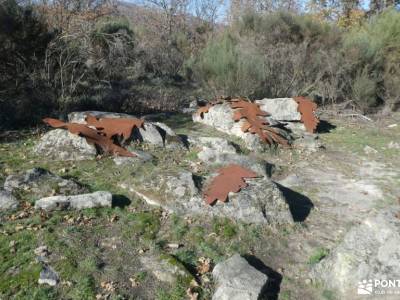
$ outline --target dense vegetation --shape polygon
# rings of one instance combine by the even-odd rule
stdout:
[[[219,95],[239,95],[251,98],[306,95],[323,104],[345,103],[364,112],[399,110],[400,103],[400,13],[393,7],[376,9],[366,12],[358,8],[343,6],[338,17],[327,15],[325,6],[314,9],[320,1],[310,1],[315,5],[307,10],[277,8],[265,9],[243,9],[230,15],[229,22],[217,22],[216,9],[212,1],[204,1],[202,6],[196,7],[196,14],[188,13],[187,2],[151,1],[151,6],[139,6],[121,3],[112,6],[109,1],[51,1],[47,3],[18,3],[14,0],[4,0],[0,5],[0,127],[12,127],[36,124],[43,115],[61,116],[66,112],[76,109],[91,109],[121,111],[133,113],[178,109],[183,102],[200,97],[210,98]]]

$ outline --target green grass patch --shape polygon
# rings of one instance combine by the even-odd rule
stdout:
[[[318,263],[323,259],[329,254],[329,250],[325,248],[317,248],[314,252],[309,258],[308,262],[310,265],[314,265]]]

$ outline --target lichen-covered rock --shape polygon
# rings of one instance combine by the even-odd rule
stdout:
[[[67,210],[65,209],[79,210],[88,208],[105,207],[112,207],[112,195],[110,192],[102,191],[92,193],[88,194],[83,194],[71,196],[54,196],[43,198],[35,202],[35,209],[42,209],[47,211],[58,210]]]
[[[228,202],[224,203],[218,202],[213,206],[208,205],[202,197],[199,187],[204,180],[195,176],[191,173],[186,171],[182,171],[177,173],[163,174],[154,174],[149,178],[135,179],[135,181],[122,185],[146,201],[149,205],[156,205],[177,213],[193,215],[191,214],[226,217],[242,221],[248,223],[254,223],[275,225],[284,224],[293,224],[293,219],[288,206],[281,192],[274,182],[265,177],[258,178],[247,180],[248,186],[237,193],[230,193]]]
[[[40,278],[39,276],[38,283],[41,284],[46,284],[51,286],[55,286],[58,284],[59,280],[59,276],[58,274],[52,267],[45,264],[43,267],[43,269],[40,273]]]
[[[335,249],[313,269],[312,276],[315,281],[322,281],[326,287],[336,290],[343,295],[342,299],[356,299],[358,283],[368,279],[391,280],[400,278],[400,218],[400,209],[397,207],[389,207],[366,219],[359,225],[352,228],[345,236],[343,240],[336,249]],[[387,293],[391,288],[384,288]]]
[[[88,143],[85,138],[75,134],[70,133],[68,130],[60,129],[55,129],[48,132],[41,137],[39,141],[36,145],[33,150],[35,154],[48,158],[46,159],[63,160],[84,160],[91,159],[95,158],[97,153],[96,148],[94,145]]]
[[[136,116],[128,114],[120,113],[109,112],[97,111],[83,111],[79,112],[72,112],[68,114],[68,121],[72,123],[75,123],[86,124],[86,115],[89,114],[97,118],[137,118]]]
[[[164,254],[159,256],[147,254],[140,257],[140,261],[144,268],[152,273],[158,280],[162,282],[166,282],[172,284],[176,283],[177,279],[179,278],[189,284],[192,279],[193,281],[193,276],[187,270],[177,259],[170,255]]]
[[[266,112],[269,113],[271,118],[277,121],[301,121],[301,115],[298,109],[298,103],[292,98],[274,98],[270,99],[266,98],[264,99],[254,101],[259,104],[261,109]]]
[[[14,197],[10,191],[5,191],[7,190],[0,189],[0,211],[7,210],[17,209],[19,203],[15,197]]]
[[[217,137],[208,137],[202,136],[198,137],[194,136],[190,136],[188,139],[191,148],[208,149],[214,150],[218,152],[229,153],[235,154],[237,151],[235,146],[231,142],[226,139]]]
[[[153,156],[149,153],[143,151],[135,150],[128,150],[136,156],[132,157],[129,157],[117,156],[113,158],[114,163],[118,166],[131,165],[135,165],[149,161],[153,159]]]
[[[4,189],[8,191],[21,191],[34,197],[35,198],[40,198],[52,195],[72,195],[82,193],[88,190],[78,183],[69,179],[64,179],[42,168],[34,168],[17,175],[9,175],[6,179],[4,185]]]
[[[180,138],[175,133],[172,129],[165,124],[160,122],[150,122],[145,120],[143,127],[133,131],[132,139],[152,145],[158,147],[177,148],[175,147],[185,148],[184,144]],[[98,118],[137,118],[136,116],[120,113],[105,112],[95,111],[84,111],[80,112],[73,112],[68,115],[69,122],[84,124],[86,124],[86,115],[90,114]]]
[[[258,300],[262,295],[268,280],[268,276],[253,267],[242,257],[237,253],[227,260],[217,264],[213,270],[212,274],[216,284],[216,289],[212,299],[215,300]]]
[[[251,156],[237,154],[237,146],[223,138],[215,137],[190,137],[189,140],[191,147],[201,150],[197,154],[197,156],[200,160],[209,165],[213,165],[226,166],[230,164],[237,164],[249,169],[263,176],[271,176],[274,166],[264,161]]]

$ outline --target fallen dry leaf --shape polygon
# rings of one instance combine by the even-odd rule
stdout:
[[[106,291],[111,292],[115,291],[115,283],[112,281],[102,281],[100,284],[101,287]]]
[[[201,257],[198,259],[198,263],[196,268],[198,273],[198,274],[202,275],[211,271],[211,258]]]

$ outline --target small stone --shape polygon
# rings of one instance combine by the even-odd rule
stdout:
[[[388,148],[391,149],[400,149],[400,143],[399,143],[392,141],[388,144]]]
[[[57,285],[59,281],[59,277],[58,275],[53,268],[47,265],[44,265],[43,269],[40,273],[40,277],[38,281],[39,284],[47,284],[51,286],[55,286]]]
[[[88,194],[83,194],[71,196],[55,196],[43,198],[35,202],[35,209],[42,209],[48,211],[57,210],[72,209],[79,210],[88,208],[103,207],[112,207],[112,195],[110,192],[102,191],[92,193]]]
[[[375,149],[367,145],[364,147],[364,152],[367,154],[375,154],[379,152]]]
[[[311,279],[307,278],[305,281],[305,284],[309,285],[309,283],[310,285],[312,281],[311,280]]]
[[[181,247],[181,244],[175,243],[170,243],[166,245],[168,248],[173,249],[177,249]]]
[[[391,124],[386,127],[390,128],[393,128],[398,126],[398,124]]]
[[[153,273],[154,276],[159,280],[163,282],[167,282],[171,284],[175,283],[178,277],[185,279],[185,281],[190,282],[193,278],[193,277],[180,262],[170,255],[161,255],[160,257],[150,254],[140,257],[140,261],[144,268]]]
[[[17,208],[19,204],[19,203],[15,197],[14,197],[10,191],[5,191],[7,190],[0,189],[0,211],[7,210],[12,210]]]
[[[37,255],[45,255],[43,254],[47,255],[48,253],[48,247],[46,246],[40,246],[38,247],[34,250],[34,253]]]

